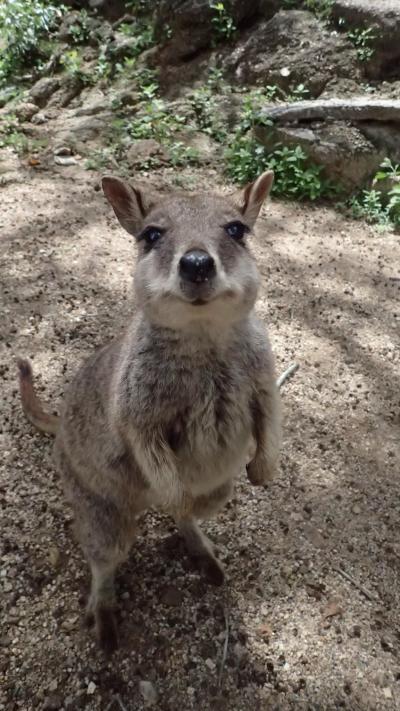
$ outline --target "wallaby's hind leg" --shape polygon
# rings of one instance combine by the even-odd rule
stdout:
[[[116,598],[115,595],[115,574],[117,566],[120,561],[119,557],[116,558],[110,555],[109,560],[105,559],[101,562],[89,561],[92,575],[91,590],[86,612],[86,622],[88,626],[95,625],[96,633],[97,638],[102,649],[109,654],[113,652],[118,646],[118,639],[115,615]]]
[[[208,580],[215,585],[222,585],[224,581],[224,571],[222,566],[216,557],[214,545],[202,531],[196,521],[192,518],[179,521],[177,525],[185,541],[187,549],[189,553],[201,570],[203,570]]]
[[[118,646],[117,631],[114,611],[116,604],[114,583],[117,567],[127,558],[137,530],[136,512],[130,507],[119,506],[108,497],[101,496],[94,492],[88,491],[72,469],[66,466],[66,460],[60,456],[59,461],[62,466],[65,490],[74,510],[75,520],[75,534],[81,545],[92,573],[91,589],[86,612],[86,624],[95,626],[99,645],[109,654]]]

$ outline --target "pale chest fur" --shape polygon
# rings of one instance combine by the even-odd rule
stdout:
[[[181,352],[160,346],[147,352],[147,358],[143,358],[144,347],[130,368],[126,405],[129,409],[129,419],[145,438],[160,437],[171,451],[178,476],[185,491],[192,496],[204,495],[238,475],[247,461],[251,437],[251,420],[250,405],[253,385],[249,370],[238,349],[233,344],[222,353],[212,349],[205,352]]]

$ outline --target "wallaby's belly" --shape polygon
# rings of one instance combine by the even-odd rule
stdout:
[[[195,497],[204,495],[239,475],[247,463],[252,440],[250,414],[247,399],[238,395],[236,403],[232,402],[224,408],[217,408],[215,402],[211,402],[208,410],[197,411],[195,407],[188,420],[182,447],[176,452],[177,464],[177,469],[184,488],[189,494]]]

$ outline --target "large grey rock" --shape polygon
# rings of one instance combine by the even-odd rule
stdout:
[[[338,22],[344,19],[346,29],[360,29],[373,28],[375,37],[371,42],[374,52],[370,60],[366,65],[366,69],[369,75],[376,78],[385,77],[400,77],[400,0],[335,0],[333,7],[333,17]]]
[[[318,96],[334,75],[343,78],[361,79],[355,50],[347,38],[327,28],[310,13],[306,11],[289,10],[276,13],[270,21],[259,24],[244,40],[239,42],[232,52],[227,53],[223,61],[224,66],[237,82],[244,84],[276,84],[286,91],[298,84],[304,84],[312,96]]]
[[[201,50],[210,47],[218,38],[213,20],[216,16],[216,11],[212,8],[209,0],[161,0],[156,7],[156,35],[160,42],[165,41],[165,29],[168,25],[170,32],[170,37],[167,42],[163,54],[163,60],[173,63],[191,57]],[[230,4],[224,3],[236,26],[249,21],[257,15],[259,8],[259,0],[231,0]]]
[[[82,144],[93,141],[107,134],[108,133],[113,116],[111,112],[104,112],[95,116],[74,116],[62,117],[54,127],[54,140],[55,144],[75,148]]]
[[[79,95],[83,87],[83,82],[77,75],[65,75],[60,78],[60,87],[52,94],[47,103],[47,108],[66,108],[73,99]]]
[[[341,120],[361,122],[370,120],[386,122],[390,121],[400,125],[400,100],[379,99],[362,96],[349,99],[329,99],[309,100],[283,104],[269,104],[262,109],[262,115],[276,122],[283,123],[293,123],[297,121],[324,120]]]
[[[290,147],[301,146],[311,162],[323,167],[323,171],[325,176],[350,191],[358,190],[372,178],[385,156],[385,151],[377,147],[363,135],[359,129],[344,122],[312,124],[306,127],[288,125],[271,127],[257,126],[255,132],[257,139],[271,151],[278,144]]]
[[[61,83],[59,77],[43,77],[36,82],[31,88],[29,94],[30,100],[37,105],[42,108],[46,105],[49,99],[59,88]]]
[[[400,139],[399,141],[400,128],[399,124],[395,124],[392,122],[375,122],[371,121],[360,124],[360,129],[366,137],[378,147],[384,151],[387,156],[394,162],[400,162]]]
[[[160,143],[153,139],[141,139],[134,142],[127,152],[126,159],[130,167],[134,168],[142,166],[154,160],[157,162],[168,162],[169,158],[168,152],[165,149]]]

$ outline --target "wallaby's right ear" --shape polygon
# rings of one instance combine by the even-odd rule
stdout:
[[[104,194],[110,203],[121,225],[133,236],[138,236],[144,219],[154,203],[141,190],[130,185],[126,182],[113,176],[104,176],[102,179],[102,186]]]

